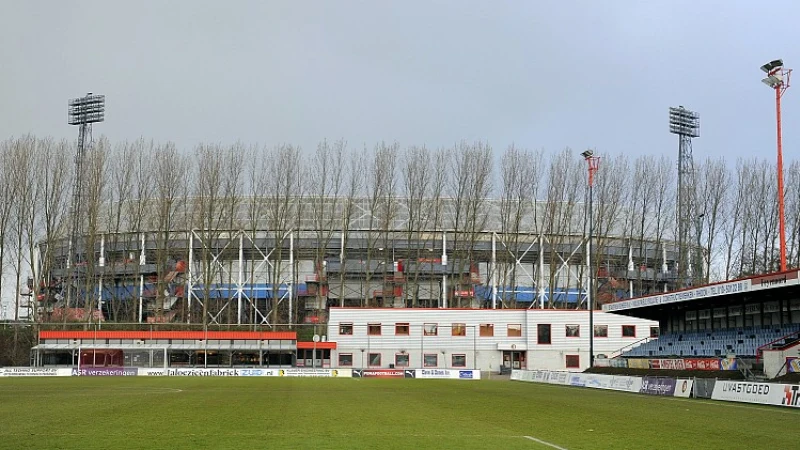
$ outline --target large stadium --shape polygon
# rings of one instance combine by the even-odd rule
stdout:
[[[174,207],[188,215],[172,217],[173,228],[143,231],[97,227],[94,233],[78,236],[73,265],[68,257],[73,244],[69,237],[40,243],[38,254],[42,277],[38,282],[38,311],[43,321],[60,321],[65,310],[74,320],[92,315],[101,320],[121,322],[163,322],[272,325],[325,322],[328,307],[455,308],[586,308],[587,286],[586,230],[584,205],[555,205],[559,209],[572,208],[572,212],[553,212],[554,204],[537,201],[522,210],[514,232],[503,231],[508,226],[500,220],[505,206],[501,200],[484,200],[472,217],[475,222],[467,231],[456,199],[419,199],[427,217],[416,218],[409,214],[409,200],[396,198],[371,199],[367,198],[286,199],[288,223],[280,229],[270,228],[268,216],[247,224],[247,209],[257,202],[263,211],[279,207],[273,199],[242,198],[234,201],[236,210],[224,224],[238,228],[182,229],[179,224],[192,223],[199,199]],[[616,223],[601,236],[596,253],[598,303],[672,289],[676,282],[674,242],[632,238]],[[545,220],[556,213],[563,224],[547,227]]]

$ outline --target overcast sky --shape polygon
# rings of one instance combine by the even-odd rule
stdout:
[[[677,139],[667,132],[667,107],[682,105],[701,113],[701,136],[694,144],[695,159],[719,155],[756,155],[774,159],[775,131],[774,95],[761,82],[760,65],[777,57],[800,69],[800,34],[795,31],[800,5],[785,1],[777,8],[751,1],[383,1],[266,1],[4,2],[0,8],[0,139],[27,133],[75,139],[78,131],[66,125],[66,100],[90,91],[107,95],[107,121],[94,129],[114,141],[143,137],[173,142],[188,150],[200,142],[291,143],[310,149],[323,139],[345,139],[356,148],[383,140],[408,145],[448,146],[459,140],[486,140],[499,150],[512,143],[532,149],[595,148],[601,153],[676,155]],[[800,87],[784,96],[785,151],[791,160],[800,137]]]

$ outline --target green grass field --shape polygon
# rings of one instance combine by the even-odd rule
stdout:
[[[167,449],[190,448],[231,449],[284,448],[333,449],[412,449],[416,448],[535,449],[782,449],[797,448],[796,425],[800,419],[800,410],[688,399],[664,398],[569,387],[505,381],[396,380],[293,378],[214,378],[73,377],[67,378],[0,378],[0,449]]]

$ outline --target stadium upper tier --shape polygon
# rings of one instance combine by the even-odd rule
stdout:
[[[201,229],[288,230],[308,231],[323,230],[428,232],[452,231],[536,234],[586,235],[586,212],[584,203],[536,201],[537,202],[496,199],[419,198],[387,197],[378,198],[314,197],[266,198],[240,197],[235,199],[188,197],[105,204],[94,214],[92,228],[100,233]],[[595,207],[595,233],[602,237],[632,238],[643,241],[659,241],[671,247],[673,242],[657,235],[657,217],[626,210],[620,203],[603,208]],[[91,213],[84,218],[84,223],[89,221]]]
[[[322,320],[327,306],[456,307],[579,307],[587,295],[586,239],[583,204],[540,202],[518,210],[500,199],[463,202],[453,199],[411,201],[400,198],[382,199],[310,198],[264,199],[243,198],[230,202],[196,199],[108,205],[93,221],[88,220],[80,234],[70,262],[71,241],[67,238],[40,242],[40,301],[53,305],[102,304],[104,316],[118,317],[114,306],[127,302],[140,305],[116,307],[133,320],[180,309],[181,320],[195,320],[198,306],[218,320],[231,302],[236,305],[232,320],[276,320],[276,310],[288,321],[301,319],[306,313]],[[614,217],[596,217],[593,261],[597,272],[599,302],[671,289],[675,285],[675,244],[652,235],[641,236],[626,230],[633,219],[616,210]]]

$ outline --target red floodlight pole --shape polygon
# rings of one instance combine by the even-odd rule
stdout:
[[[779,225],[780,251],[780,271],[787,270],[786,255],[785,218],[784,205],[784,191],[782,145],[781,97],[789,87],[790,75],[792,70],[784,68],[782,60],[778,59],[770,62],[762,66],[761,70],[767,74],[766,78],[762,80],[766,85],[775,90],[776,106],[777,132],[777,186]]]

